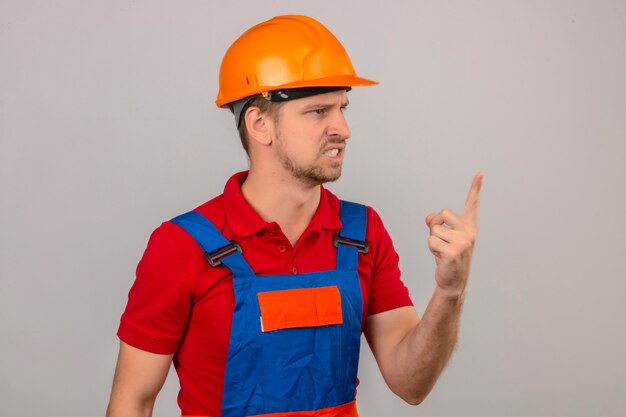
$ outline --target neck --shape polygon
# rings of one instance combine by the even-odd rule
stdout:
[[[252,165],[249,173],[241,188],[243,196],[258,214],[267,222],[276,222],[280,227],[291,243],[293,247],[310,222],[319,204],[321,189],[320,185],[310,185],[304,184],[287,173],[283,172],[266,172],[255,170]]]

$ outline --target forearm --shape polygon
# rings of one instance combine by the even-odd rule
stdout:
[[[430,230],[428,246],[435,259],[435,276],[436,288],[421,321],[413,308],[403,307],[368,316],[365,330],[367,339],[379,365],[384,378],[391,390],[410,404],[419,404],[428,395],[450,358],[457,342],[461,312],[464,300],[464,293],[468,280],[472,255],[478,231],[477,222],[477,209],[483,175],[480,171],[474,178],[462,215],[458,216],[449,209],[443,209],[439,214],[430,213],[425,220]]]
[[[396,347],[394,381],[390,385],[395,393],[411,404],[418,404],[428,395],[452,355],[458,338],[460,319],[464,296],[453,298],[448,297],[437,287],[420,322],[410,331]]]

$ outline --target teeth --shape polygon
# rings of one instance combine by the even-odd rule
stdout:
[[[331,156],[337,156],[339,152],[339,149],[335,148],[336,149],[331,149],[323,153],[326,155]]]

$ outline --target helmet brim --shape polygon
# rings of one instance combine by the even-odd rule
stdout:
[[[379,84],[379,82],[351,75],[341,75],[337,76],[328,77],[298,81],[271,87],[265,86],[249,90],[249,94],[242,96],[220,97],[215,102],[218,107],[224,107],[233,102],[256,95],[284,89],[291,89],[309,87],[350,87],[371,86]]]

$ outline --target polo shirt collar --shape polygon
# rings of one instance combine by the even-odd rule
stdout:
[[[225,213],[231,230],[238,236],[244,237],[253,235],[273,225],[273,223],[266,222],[250,205],[244,197],[241,191],[241,186],[247,177],[249,171],[244,171],[235,174],[228,180],[224,188],[223,199]],[[341,229],[341,224],[338,207],[335,208],[331,202],[332,194],[321,185],[320,202],[316,211],[309,225],[309,229],[319,231],[321,228],[333,230],[337,230]]]

